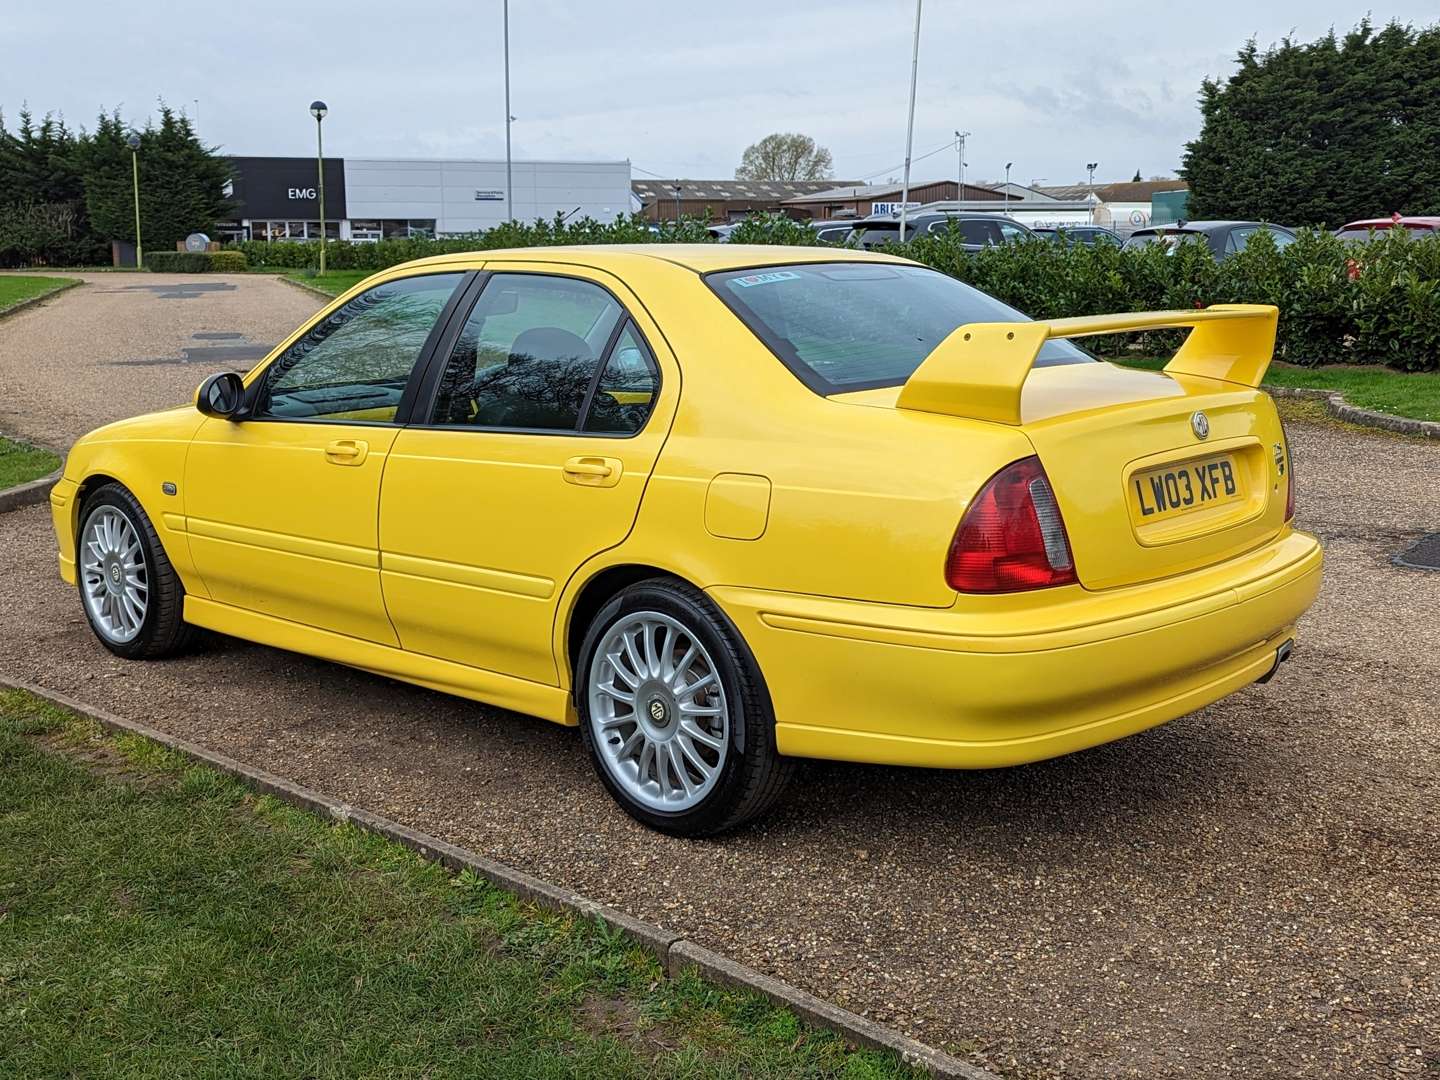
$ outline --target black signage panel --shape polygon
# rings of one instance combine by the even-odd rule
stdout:
[[[282,157],[232,157],[233,198],[238,205],[235,214],[237,219],[264,220],[319,220],[319,189],[316,158]],[[325,211],[327,220],[336,221],[346,217],[343,158],[325,158],[324,164]]]

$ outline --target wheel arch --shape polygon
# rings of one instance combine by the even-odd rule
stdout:
[[[569,678],[572,695],[577,692],[578,683],[575,677],[579,651],[590,623],[596,613],[616,594],[637,582],[654,578],[667,578],[699,588],[677,572],[658,566],[637,561],[610,565],[599,569],[580,585],[562,616],[565,673]]]

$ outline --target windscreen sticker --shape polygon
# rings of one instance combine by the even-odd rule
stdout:
[[[775,271],[763,273],[751,274],[731,279],[734,284],[743,288],[789,280],[798,280],[802,276],[797,273],[789,271]]]

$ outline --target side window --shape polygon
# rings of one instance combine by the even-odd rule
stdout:
[[[1295,242],[1295,237],[1285,232],[1275,229],[1268,229],[1277,249],[1282,249]]]
[[[998,242],[998,231],[994,228],[994,223],[976,219],[963,219],[958,224],[962,241],[967,244],[978,245],[985,245]]]
[[[456,343],[443,373],[431,424],[538,430],[576,430],[598,366],[624,313],[611,294],[593,283],[558,276],[503,273],[489,278]]]
[[[443,308],[464,274],[450,273],[407,278],[379,285],[355,297],[310,330],[275,361],[263,375],[252,416],[261,418],[392,423],[410,374]]]
[[[1244,249],[1248,242],[1250,237],[1256,230],[1252,228],[1234,228],[1229,234],[1226,245],[1226,253],[1236,253]]]
[[[1001,233],[1002,242],[1013,242],[1023,239],[1027,234],[1026,230],[1011,222],[1002,221],[996,223]],[[1077,236],[1076,239],[1083,242],[1083,238]]]
[[[658,373],[654,362],[632,324],[627,325],[616,343],[602,372],[584,424],[584,431],[597,433],[632,434],[641,430],[651,410],[658,387]]]

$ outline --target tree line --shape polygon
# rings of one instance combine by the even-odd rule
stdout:
[[[1287,38],[1263,52],[1252,38],[1237,55],[1237,70],[1228,80],[1204,80],[1200,94],[1202,132],[1187,148],[1182,175],[1189,183],[1191,218],[1235,218],[1334,227],[1362,218],[1440,213],[1440,24],[1419,30],[1393,22],[1378,30],[1367,19],[1341,37],[1333,31],[1313,42],[1301,43]]]
[[[93,131],[70,129],[62,118],[47,114],[38,120],[28,108],[21,108],[13,131],[0,110],[0,266],[90,265],[109,262],[111,240],[135,242],[135,212],[131,149],[126,142],[133,131],[118,111],[100,113]],[[224,193],[229,176],[228,162],[198,139],[189,118],[161,103],[158,113],[137,133],[142,241],[148,248],[169,249],[193,231],[209,232],[232,208]]]

